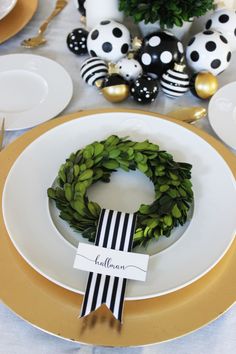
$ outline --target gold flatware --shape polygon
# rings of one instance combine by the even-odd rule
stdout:
[[[171,111],[166,114],[171,117],[187,123],[193,123],[203,118],[207,115],[207,111],[204,107],[198,106],[194,106],[190,107],[183,107],[176,110]]]
[[[23,46],[27,48],[34,48],[46,43],[46,38],[44,37],[44,33],[52,19],[58,15],[64,8],[68,3],[68,0],[57,0],[56,3],[55,7],[53,11],[49,17],[43,22],[38,31],[38,35],[34,37],[27,39],[23,40],[21,44]]]
[[[5,118],[3,118],[1,126],[0,135],[0,152],[3,148],[3,143],[5,131]]]

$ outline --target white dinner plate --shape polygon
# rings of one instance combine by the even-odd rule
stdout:
[[[208,111],[209,119],[211,125],[215,132],[226,144],[235,149],[236,149],[236,82],[232,82],[222,87],[222,88],[217,91],[215,95],[211,99],[209,105]]]
[[[73,269],[73,264],[76,253],[76,248],[68,242],[58,230],[52,220],[47,195],[47,188],[53,184],[60,166],[71,153],[96,140],[101,140],[112,134],[127,136],[134,140],[140,141],[146,139],[158,144],[172,154],[176,161],[187,162],[193,164],[192,179],[195,198],[193,216],[181,237],[171,245],[151,256],[149,264],[147,282],[129,281],[127,287],[126,300],[139,299],[152,297],[171,292],[192,283],[212,268],[222,257],[230,246],[236,231],[236,182],[228,166],[220,155],[205,141],[197,135],[173,122],[143,114],[120,112],[95,114],[70,121],[56,127],[41,136],[28,146],[18,158],[12,167],[5,184],[3,195],[3,213],[6,226],[11,239],[18,251],[31,266],[51,281],[73,291],[83,294],[86,286],[87,276],[86,272]],[[102,207],[119,209],[132,212],[137,209],[137,200],[129,197],[144,189],[148,200],[152,195],[152,190],[140,176],[133,174],[133,181],[139,178],[139,184],[132,191],[132,183],[125,183],[124,175],[120,186],[111,190],[104,191],[103,204],[99,201]],[[100,189],[98,182],[94,188]],[[127,181],[130,177],[130,171],[127,175]]]
[[[2,19],[10,13],[10,12],[15,6],[17,2],[17,0],[1,0],[0,5],[0,20]]]
[[[41,56],[29,54],[12,54],[10,55],[0,56],[0,117],[5,117],[6,125],[6,130],[16,130],[30,128],[58,115],[68,104],[72,96],[73,90],[73,86],[72,81],[69,75],[63,67],[54,61],[50,59]]]

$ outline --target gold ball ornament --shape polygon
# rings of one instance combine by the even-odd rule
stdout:
[[[123,101],[128,98],[129,94],[129,83],[120,76],[120,75],[116,74],[112,74],[104,79],[101,86],[101,91],[104,97],[110,102],[114,103],[118,103]]]
[[[207,99],[214,95],[216,92],[218,88],[218,79],[212,73],[208,72],[201,72],[194,75],[193,76],[190,81],[190,89],[193,94],[197,97],[203,99]]]

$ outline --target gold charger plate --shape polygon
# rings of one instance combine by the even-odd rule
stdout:
[[[36,10],[38,6],[38,0],[18,0],[15,6],[11,12],[5,17],[1,20],[0,21],[0,44],[12,37],[25,27],[25,26],[31,19],[36,11]]]
[[[121,327],[112,317],[104,306],[86,319],[79,319],[78,316],[82,302],[82,296],[64,289],[52,283],[40,275],[29,266],[17,252],[12,244],[5,228],[1,208],[0,210],[0,296],[3,302],[18,315],[35,326],[52,334],[81,343],[110,346],[137,346],[161,342],[181,336],[197,329],[215,319],[228,309],[236,301],[236,285],[235,278],[236,256],[236,240],[223,258],[212,270],[199,280],[183,289],[167,295],[146,300],[132,301],[125,302],[124,311],[124,323]],[[113,110],[96,110],[76,113],[52,120],[39,126],[28,132],[7,147],[0,155],[1,172],[0,177],[0,194],[2,195],[5,180],[12,165],[23,150],[33,141],[42,134],[58,125],[70,120],[96,113],[109,111]],[[185,123],[178,123],[200,136],[216,149],[229,165],[236,178],[236,157],[218,141],[204,132]],[[148,112],[143,113],[166,119],[167,117]],[[141,113],[140,111],[121,109],[115,111],[123,111]],[[176,122],[173,118],[169,120]]]

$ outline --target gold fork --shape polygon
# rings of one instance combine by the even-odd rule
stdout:
[[[68,0],[57,0],[56,3],[55,7],[53,11],[49,17],[43,22],[38,31],[38,35],[34,37],[27,39],[23,40],[21,44],[23,46],[27,48],[34,48],[46,43],[47,39],[43,36],[51,20],[61,12],[68,3]]]
[[[3,143],[5,131],[5,118],[3,118],[1,126],[0,135],[0,152],[3,148]]]

